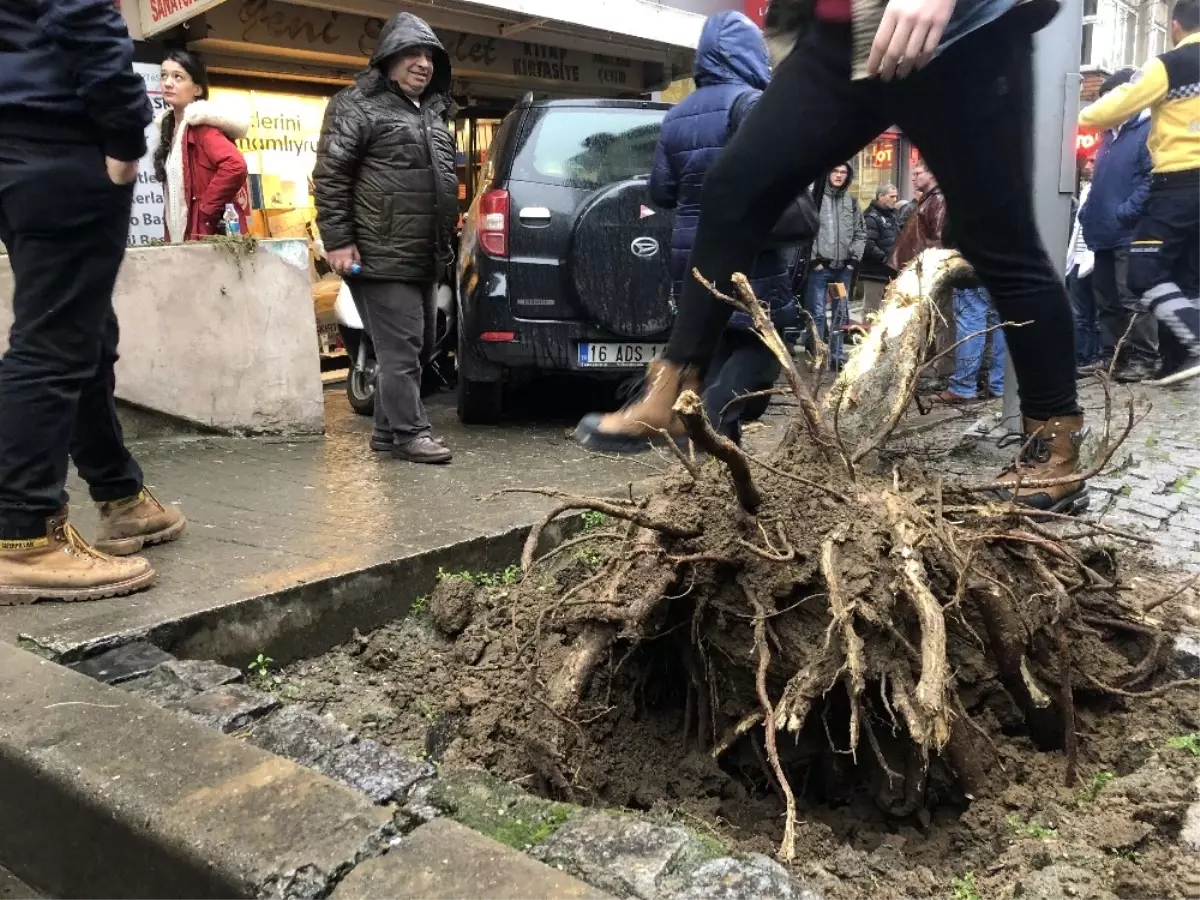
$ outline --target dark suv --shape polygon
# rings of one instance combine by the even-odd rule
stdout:
[[[663,348],[672,322],[668,260],[674,214],[650,206],[647,179],[667,104],[614,100],[535,101],[527,95],[498,128],[463,228],[458,267],[458,414],[463,423],[494,422],[500,415],[503,382],[534,373],[571,372],[626,380]]]

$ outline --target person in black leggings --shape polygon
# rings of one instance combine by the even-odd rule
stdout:
[[[937,176],[949,207],[955,211],[959,248],[991,295],[1003,321],[1032,323],[1005,331],[1018,382],[1025,434],[1029,436],[1020,466],[1003,476],[1013,481],[1057,478],[1077,472],[1083,420],[1076,396],[1073,321],[1064,286],[1040,239],[1033,207],[1033,32],[1049,21],[1037,0],[1002,0],[999,13],[991,0],[959,0],[946,34],[952,33],[958,12],[977,20],[995,11],[994,18],[949,42],[928,38],[939,50],[922,69],[927,53],[912,58],[913,41],[897,70],[895,19],[953,0],[890,0],[868,63],[849,17],[849,2],[816,0],[816,16],[776,70],[772,82],[705,179],[699,226],[689,265],[729,293],[732,273],[747,270],[786,202],[837,162],[849,158],[893,123],[903,128]],[[683,284],[676,323],[663,359],[653,364],[640,398],[617,413],[588,415],[578,426],[575,437],[588,449],[630,451],[634,437],[650,442],[663,427],[676,436],[683,431],[671,408],[682,390],[697,388],[732,311],[691,277]],[[1083,506],[1087,491],[1081,480],[1057,487],[1018,490],[1017,500],[1041,510],[1070,511]],[[772,12],[788,2],[774,0]]]

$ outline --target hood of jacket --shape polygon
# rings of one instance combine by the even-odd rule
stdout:
[[[449,94],[451,86],[451,64],[449,56],[436,34],[425,21],[412,13],[403,12],[394,15],[382,28],[377,48],[370,59],[370,70],[366,73],[367,87],[377,90],[387,85],[386,64],[395,56],[415,47],[429,47],[433,49],[434,71],[422,97]]]
[[[758,27],[742,13],[734,11],[724,11],[709,17],[704,24],[697,48],[694,67],[694,78],[698,86],[718,84],[744,84],[759,90],[765,89],[770,79],[770,68],[766,44]]]
[[[249,130],[250,122],[240,111],[219,105],[209,100],[196,100],[186,107],[183,118],[183,124],[189,126],[211,126],[218,129],[233,142],[245,137]]]
[[[843,164],[847,167],[848,175],[846,181],[840,188],[834,188],[829,180],[829,174],[827,173],[823,181],[825,191],[835,196],[840,196],[846,193],[853,182],[856,174],[854,166],[852,162],[848,161]]]

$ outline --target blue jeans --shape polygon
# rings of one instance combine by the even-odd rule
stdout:
[[[956,325],[956,340],[963,341],[955,351],[955,371],[947,389],[958,396],[974,398],[977,394],[978,375],[988,335],[978,333],[999,323],[999,318],[986,290],[981,287],[958,289],[954,290],[954,310]],[[998,396],[1003,394],[1006,356],[1006,347],[1003,331],[998,329],[992,332],[993,350],[988,379],[990,393]]]
[[[1102,343],[1093,291],[1091,273],[1080,278],[1077,268],[1067,275],[1066,281],[1068,294],[1071,303],[1075,326],[1076,363],[1080,366],[1098,362],[1102,355]]]
[[[817,334],[829,344],[829,359],[831,365],[845,362],[845,353],[841,328],[848,319],[848,295],[846,302],[837,304],[831,312],[833,319],[833,335],[829,336],[830,326],[826,319],[827,291],[830,283],[842,282],[849,294],[853,272],[848,267],[834,268],[809,269],[804,295],[804,306],[816,324]]]

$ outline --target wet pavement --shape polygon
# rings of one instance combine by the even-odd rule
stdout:
[[[658,460],[620,460],[587,454],[567,440],[567,429],[577,409],[558,410],[534,423],[515,421],[502,426],[463,428],[456,420],[453,393],[439,394],[428,403],[435,430],[456,452],[453,465],[437,468],[398,462],[367,448],[370,420],[351,413],[342,390],[331,386],[326,393],[326,437],[298,441],[267,438],[176,438],[130,442],[151,487],[162,502],[179,504],[190,519],[190,530],[181,542],[147,551],[161,577],[154,590],[129,598],[78,604],[40,604],[30,607],[0,608],[0,640],[14,641],[24,635],[45,646],[61,650],[109,636],[142,630],[198,612],[317,579],[353,571],[413,553],[534,522],[552,503],[542,496],[515,494],[484,501],[479,498],[506,488],[543,487],[592,494],[611,493],[655,473],[647,466]],[[94,534],[95,514],[82,483],[72,477],[74,519],[86,537]]]
[[[33,900],[42,896],[19,880],[5,868],[0,867],[0,900]]]

